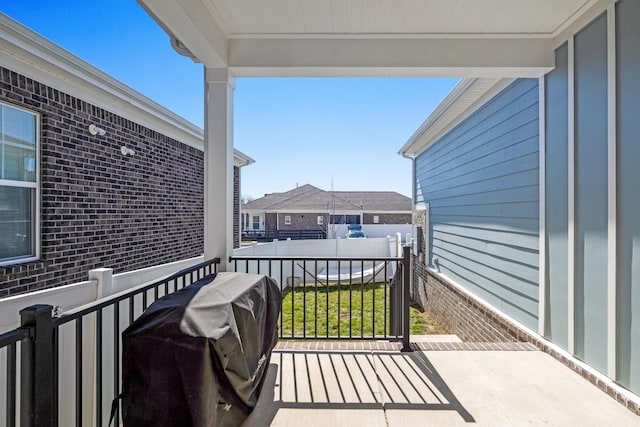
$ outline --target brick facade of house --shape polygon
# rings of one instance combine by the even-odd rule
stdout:
[[[308,231],[325,230],[329,219],[329,215],[322,213],[288,213],[284,212],[279,214],[279,230],[301,230]],[[317,216],[323,216],[323,224],[319,225],[317,222]],[[285,216],[290,216],[291,220],[291,224],[285,224]]]
[[[392,213],[363,213],[363,224],[375,224],[374,220],[374,216],[378,216],[378,224],[410,224],[412,219],[411,213],[400,214]]]
[[[111,267],[117,273],[197,256],[203,254],[203,153],[197,149],[165,136],[120,116],[4,68],[0,68],[0,101],[38,113],[40,117],[40,205],[41,255],[39,261],[0,267],[0,297],[87,280],[87,271],[99,267]],[[87,131],[90,123],[106,130],[106,134],[93,136]],[[123,145],[136,151],[134,156],[123,156],[119,150]]]

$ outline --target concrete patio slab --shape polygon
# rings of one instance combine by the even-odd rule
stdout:
[[[419,351],[409,353],[373,350],[350,350],[346,351],[278,349],[273,353],[263,392],[258,405],[245,424],[252,427],[265,426],[400,426],[404,427],[428,425],[449,426],[475,425],[480,426],[604,426],[640,426],[640,418],[546,353],[534,351],[495,350],[489,346],[489,350]]]

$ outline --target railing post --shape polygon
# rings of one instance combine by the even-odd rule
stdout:
[[[403,346],[401,350],[403,352],[408,352],[412,351],[410,344],[410,301],[409,297],[410,283],[410,276],[411,258],[410,246],[403,246],[403,269],[402,292],[402,337],[403,335],[402,342]]]
[[[98,280],[98,289],[97,294],[98,298],[103,298],[108,296],[114,293],[113,286],[113,268],[98,268],[89,271],[89,280]]]
[[[38,304],[26,308],[20,311],[21,327],[30,329],[30,338],[24,342],[21,351],[21,401],[20,405],[21,423],[23,427],[30,426],[54,426],[54,396],[55,390],[54,365],[54,350],[52,316],[53,306]]]

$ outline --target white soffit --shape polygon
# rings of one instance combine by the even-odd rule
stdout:
[[[473,78],[467,78],[461,80],[427,118],[400,150],[399,154],[409,158],[415,157],[477,110],[500,91],[507,87],[515,79]]]
[[[260,36],[317,37],[340,34],[356,35],[385,34],[448,34],[549,35],[559,30],[588,4],[589,0],[381,0],[201,0],[229,38]]]
[[[456,76],[479,77],[539,77],[554,67],[553,50],[556,37],[574,25],[582,16],[610,0],[183,0],[179,2],[167,2],[163,0],[138,0],[143,6],[170,35],[181,42],[196,60],[208,67],[229,67],[236,76]]]

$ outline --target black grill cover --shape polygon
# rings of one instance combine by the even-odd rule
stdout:
[[[241,424],[257,402],[272,350],[277,341],[277,320],[279,313],[281,295],[275,281],[265,276],[237,273],[220,273],[215,276],[210,276],[156,301],[132,324],[123,332],[123,382],[122,405],[124,427],[161,426],[233,426]]]

